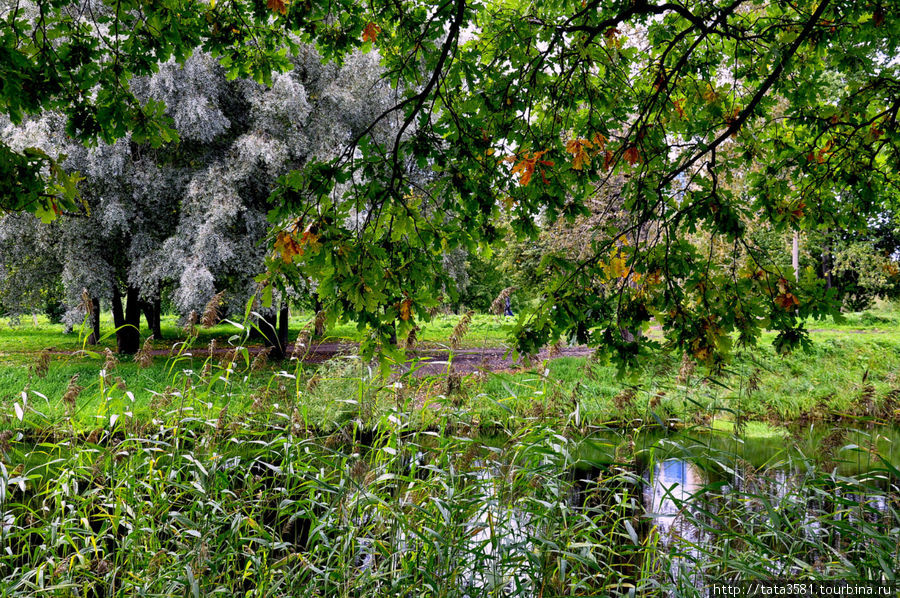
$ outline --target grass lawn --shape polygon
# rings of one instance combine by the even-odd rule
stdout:
[[[415,408],[425,426],[444,400],[469,410],[474,421],[483,426],[512,415],[538,418],[573,413],[577,407],[580,418],[590,423],[708,423],[714,420],[787,424],[802,418],[867,418],[880,421],[898,421],[900,413],[900,313],[884,308],[848,316],[841,322],[811,322],[813,349],[786,357],[776,356],[770,345],[772,335],[765,335],[756,350],[738,353],[724,374],[708,379],[701,368],[671,356],[656,357],[627,379],[617,378],[615,368],[586,358],[566,357],[533,364],[531,368],[473,375],[460,380],[445,376],[392,380],[381,379],[352,355],[314,366],[290,362],[252,365],[253,355],[238,354],[234,363],[226,363],[220,354],[210,359],[202,349],[214,338],[220,348],[241,343],[242,329],[228,322],[200,331],[192,348],[183,349],[179,357],[156,356],[146,368],[123,356],[111,371],[105,371],[104,348],[114,348],[114,335],[107,335],[98,346],[86,346],[78,333],[64,334],[62,326],[27,318],[17,325],[0,318],[0,427],[52,427],[63,421],[77,429],[94,429],[118,421],[149,421],[163,409],[183,408],[214,420],[225,406],[232,415],[266,409],[296,411],[312,425],[329,430],[351,419],[368,420],[402,404]],[[466,347],[502,347],[509,329],[502,318],[476,314],[465,338]],[[442,314],[424,327],[419,339],[433,347],[445,346],[460,316]],[[172,315],[162,321],[163,338],[154,340],[153,347],[167,352],[186,338]],[[363,336],[354,326],[343,325],[329,331],[327,340],[354,342]],[[291,320],[290,332],[292,339],[309,320],[311,314],[299,314]],[[46,348],[54,348],[46,375],[39,376],[40,352]],[[81,388],[73,407],[61,400],[72,384]],[[112,330],[109,315],[104,313],[103,330]]]

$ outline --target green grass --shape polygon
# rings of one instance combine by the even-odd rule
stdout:
[[[656,358],[626,381],[617,378],[615,368],[582,358],[560,358],[520,373],[498,373],[486,379],[477,390],[524,414],[541,397],[545,405],[560,404],[566,407],[577,399],[587,417],[601,421],[634,418],[645,420],[677,418],[688,420],[697,414],[711,413],[730,420],[743,419],[790,422],[802,417],[868,416],[894,421],[900,420],[900,329],[875,337],[828,332],[816,333],[812,350],[783,357],[764,345],[749,353],[739,353],[722,374],[706,378],[702,369],[666,356]]]
[[[900,317],[893,310],[885,309],[850,315],[841,324],[815,324],[812,350],[781,357],[770,348],[771,335],[765,335],[757,349],[738,353],[722,374],[708,379],[701,368],[666,355],[655,358],[626,380],[619,379],[614,368],[589,359],[569,357],[547,361],[517,372],[472,376],[457,383],[452,376],[381,380],[369,367],[351,356],[317,366],[300,366],[295,362],[271,364],[258,371],[249,372],[250,359],[239,358],[229,372],[221,365],[221,355],[209,360],[201,350],[215,337],[219,347],[241,343],[240,329],[227,323],[198,332],[193,358],[185,354],[175,360],[159,355],[147,369],[124,357],[103,382],[104,348],[114,346],[112,335],[82,354],[53,353],[47,375],[41,378],[33,370],[42,349],[52,347],[63,352],[85,349],[77,334],[63,335],[62,326],[27,321],[16,327],[0,320],[0,427],[14,427],[22,423],[35,428],[51,427],[64,418],[77,429],[92,429],[114,414],[147,422],[156,415],[161,401],[188,383],[208,388],[214,397],[205,408],[214,413],[227,405],[231,413],[249,412],[264,404],[297,405],[318,428],[333,429],[352,419],[370,420],[405,402],[415,406],[425,427],[434,416],[433,403],[444,396],[472,411],[486,428],[509,416],[552,417],[578,408],[580,417],[589,424],[643,422],[678,426],[720,420],[742,424],[751,420],[786,426],[799,419],[869,418],[887,423],[900,420]],[[466,341],[494,346],[505,333],[502,320],[492,316],[475,316]],[[445,344],[459,317],[441,315],[419,336],[434,346]],[[155,348],[166,349],[185,338],[172,316],[163,320],[163,339],[155,340]],[[83,388],[73,411],[61,402],[73,376],[78,375],[77,384]],[[353,340],[354,331],[345,326],[329,332],[328,339]],[[295,335],[308,320],[302,314],[291,321],[291,335]],[[125,389],[115,386],[117,376],[124,382]],[[20,423],[16,405],[25,413]]]
[[[9,317],[0,317],[0,362],[29,361],[31,354],[47,348],[53,348],[64,351],[116,349],[111,314],[105,311],[101,316],[101,332],[104,336],[100,343],[94,346],[85,345],[84,340],[90,331],[80,327],[66,335],[63,324],[50,324],[44,316],[22,317],[17,325]],[[508,338],[513,319],[475,313],[461,347],[503,347]],[[438,314],[431,321],[422,325],[417,338],[422,342],[439,347],[448,343],[450,334],[462,316],[453,314]],[[244,330],[224,321],[210,328],[197,327],[197,346],[204,346],[214,337],[223,343],[235,336],[241,336]],[[186,340],[186,334],[179,325],[177,316],[167,315],[161,318],[162,339],[155,339],[154,347],[158,349],[169,348],[173,343]],[[365,332],[352,323],[343,323],[329,330],[323,341],[333,341],[360,342],[365,336]],[[291,343],[305,325],[312,319],[313,313],[304,312],[290,316],[289,337]],[[142,319],[141,334],[142,340],[150,335]]]

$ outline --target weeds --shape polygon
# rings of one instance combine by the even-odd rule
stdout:
[[[111,386],[94,372],[70,378],[59,417],[29,392],[8,419],[17,426],[0,433],[0,596],[222,595],[267,596],[673,596],[702,595],[710,583],[777,576],[795,579],[889,579],[900,566],[900,492],[891,439],[874,430],[819,427],[806,448],[798,435],[795,451],[784,450],[784,436],[775,437],[777,461],[768,468],[739,452],[744,440],[725,434],[696,433],[689,421],[733,411],[737,422],[743,414],[716,394],[715,385],[664,389],[651,378],[620,393],[592,363],[556,361],[578,375],[571,389],[559,385],[566,369],[525,373],[493,394],[452,374],[441,384],[412,377],[384,380],[353,355],[337,358],[313,369],[295,362],[293,371],[268,372],[265,384],[250,384],[262,364],[239,345],[218,349],[212,342],[199,373],[189,368],[189,344],[169,359],[167,389],[154,393],[146,420],[135,416],[126,363],[103,365],[118,375]],[[584,420],[585,403],[602,391],[635,425],[615,430],[599,428]],[[676,443],[656,425],[656,438],[646,434],[658,411],[684,429]],[[876,405],[895,410],[896,392],[873,404],[877,396],[866,388],[857,400],[868,415]],[[75,430],[75,417],[94,422],[88,431]],[[710,400],[687,408],[703,392]],[[323,399],[314,404],[304,399],[311,392]],[[840,469],[856,458],[852,473]],[[761,392],[747,383],[746,394]]]

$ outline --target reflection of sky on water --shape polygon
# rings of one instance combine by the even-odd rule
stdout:
[[[649,474],[649,481],[644,490],[644,503],[660,537],[660,545],[680,555],[672,558],[669,574],[672,580],[680,580],[685,581],[698,588],[702,586],[702,576],[695,563],[700,557],[699,543],[703,541],[700,530],[683,516],[684,510],[689,508],[690,497],[701,488],[704,481],[698,468],[692,464],[680,459],[668,459],[655,463]]]
[[[693,465],[681,459],[667,459],[661,462],[656,463],[650,476],[650,482],[645,488],[645,504],[655,516],[654,521],[661,534],[670,536],[674,532],[683,536],[684,529],[683,522],[680,512],[685,506],[683,501],[687,501],[703,484],[699,470]]]

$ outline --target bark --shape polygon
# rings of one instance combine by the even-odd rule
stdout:
[[[314,338],[322,338],[325,334],[325,323],[323,319],[319,317],[320,312],[325,308],[317,296],[314,299],[314,310],[315,314],[314,319]]]
[[[111,304],[113,319],[113,326],[117,329],[124,324],[124,319],[121,296],[118,288],[115,284],[113,287],[112,306]]]
[[[147,327],[151,332],[155,339],[159,339],[162,337],[161,330],[161,316],[160,312],[161,308],[161,299],[157,297],[155,299],[141,302],[141,306],[147,323]]]
[[[277,346],[273,351],[272,355],[274,360],[282,360],[285,358],[288,338],[288,331],[289,309],[287,302],[283,302],[279,313]]]
[[[397,332],[396,327],[396,321],[391,323],[390,336],[389,340],[390,344],[394,347],[398,346]]]
[[[285,359],[288,339],[289,306],[283,302],[280,309],[262,317],[257,322],[257,326],[251,329],[250,338],[261,339],[266,347],[271,347],[270,360],[279,361]]]
[[[277,343],[278,316],[278,312],[273,311],[272,313],[261,316],[257,321],[256,325],[251,331],[250,337],[262,340],[267,347],[275,347]]]
[[[137,288],[129,286],[126,292],[126,303],[123,317],[121,298],[118,290],[114,290],[113,304],[114,320],[116,320],[117,352],[124,354],[133,354],[138,351],[140,343],[140,332],[141,302]]]
[[[90,319],[90,323],[92,331],[87,340],[88,344],[94,345],[98,343],[101,335],[100,332],[100,302],[98,298],[91,298],[92,308],[92,315]]]
[[[153,301],[154,309],[154,316],[153,333],[156,338],[162,338],[161,327],[161,299],[158,295]]]

